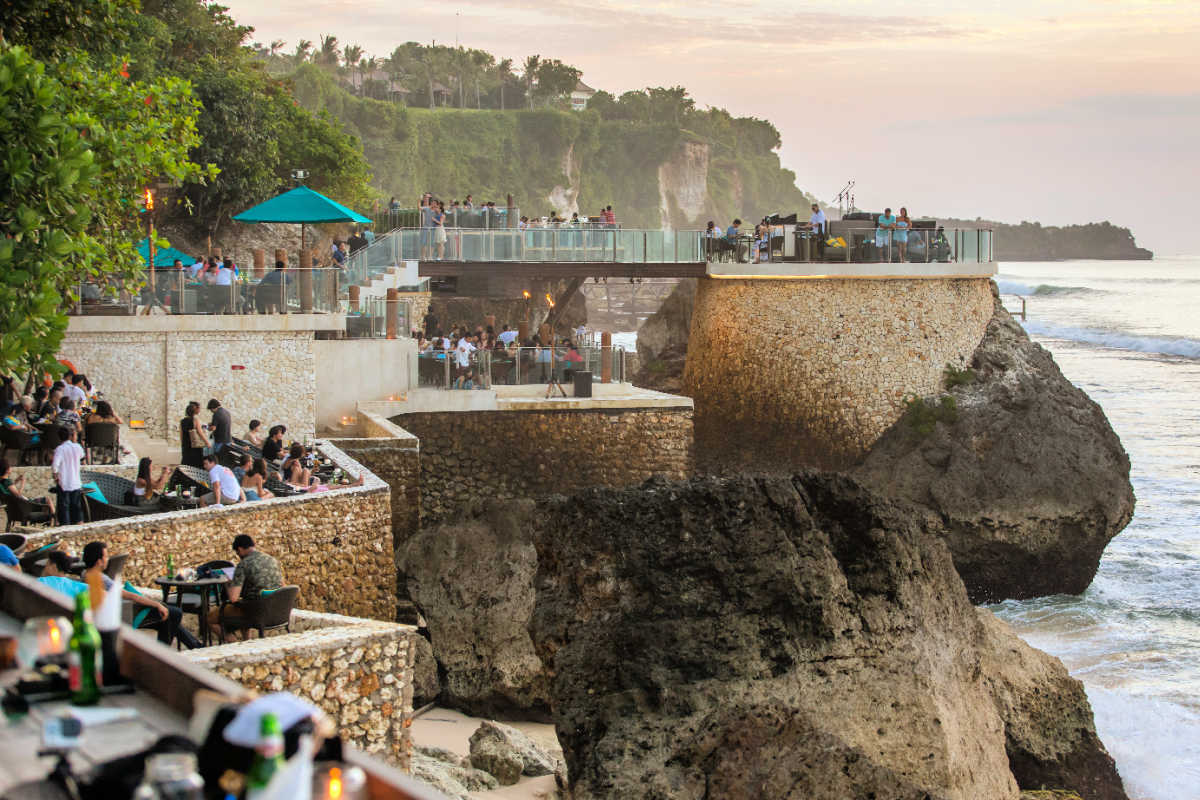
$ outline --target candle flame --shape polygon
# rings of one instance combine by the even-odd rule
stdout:
[[[531,294],[528,290],[524,290],[523,293],[524,298],[527,300],[531,298]]]
[[[336,800],[342,797],[343,792],[343,788],[340,768],[332,767],[329,773],[328,796],[331,800]]]
[[[148,187],[144,191],[144,199],[145,207],[147,211],[153,210],[154,206],[154,201],[152,192]]]
[[[552,309],[555,305],[555,304],[550,294],[548,292],[545,296],[545,299]]]
[[[59,647],[61,639],[61,633],[56,621],[51,620],[49,624],[49,634],[52,644],[57,648]]]

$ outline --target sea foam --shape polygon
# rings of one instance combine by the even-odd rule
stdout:
[[[1156,337],[1133,334],[1119,331],[1067,326],[1032,320],[1023,325],[1031,335],[1077,342],[1112,349],[1116,349],[1189,358],[1200,358],[1200,340],[1183,337]]]

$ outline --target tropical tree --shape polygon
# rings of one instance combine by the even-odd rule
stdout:
[[[312,52],[313,44],[312,40],[300,39],[297,44],[295,51],[292,57],[294,63],[298,66],[308,60]]]
[[[362,87],[364,95],[369,81],[374,81],[368,76],[373,76],[381,65],[381,59],[374,56],[370,56],[363,61],[360,68],[363,75]]]
[[[356,45],[346,45],[343,50],[343,63],[349,72],[352,86],[354,85],[354,77],[357,71],[363,56],[363,47]]]
[[[500,110],[505,110],[505,96],[504,92],[505,86],[509,81],[516,78],[512,70],[513,62],[511,58],[505,58],[498,63],[496,67],[496,71],[499,84],[500,106]]]
[[[541,61],[536,67],[537,93],[544,103],[549,105],[570,94],[575,88],[582,74],[581,70],[566,64],[557,59]]]
[[[320,35],[320,49],[314,54],[314,61],[323,66],[331,68],[335,68],[339,65],[340,55],[338,45],[338,38],[334,35]]]
[[[277,56],[286,43],[284,40],[276,39],[269,44],[269,55],[273,58]]]
[[[541,62],[539,54],[534,54],[525,59],[523,67],[523,76],[529,101],[529,106],[532,111],[533,108],[534,94],[533,90]]]
[[[481,99],[481,83],[489,78],[492,73],[492,69],[495,62],[494,56],[484,51],[475,49],[470,51],[470,56],[472,63],[475,86],[476,104],[477,109],[482,108]]]

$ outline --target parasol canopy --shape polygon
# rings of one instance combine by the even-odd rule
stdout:
[[[171,267],[176,259],[181,260],[183,264],[188,265],[194,263],[195,259],[184,252],[171,247],[156,249],[154,263],[154,267]],[[149,259],[149,239],[145,238],[138,244],[137,249],[144,261]]]
[[[267,222],[301,224],[348,222],[370,224],[372,220],[307,187],[300,186],[233,216],[233,220],[249,223],[262,223]]]

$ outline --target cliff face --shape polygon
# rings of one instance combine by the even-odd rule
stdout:
[[[959,408],[955,420],[938,422],[927,436],[915,432],[908,419],[902,419],[888,430],[852,474],[887,496],[907,499],[929,510],[954,556],[956,566],[974,602],[1082,592],[1092,581],[1105,546],[1132,518],[1134,502],[1127,455],[1099,406],[1063,376],[1049,353],[1031,340],[996,299],[993,316],[971,362],[975,380],[950,391]]]
[[[574,798],[847,798],[979,798],[1016,800],[1019,788],[1059,787],[1061,778],[1077,781],[1102,800],[1124,799],[1120,778],[1096,736],[1084,693],[1056,660],[1032,650],[971,606],[943,543],[920,530],[921,514],[837,476],[802,475],[793,477],[651,482],[634,491],[593,490],[541,502],[532,533],[537,552],[536,599],[528,631],[551,676],[551,704]],[[1044,725],[1056,713],[1069,723]]]

